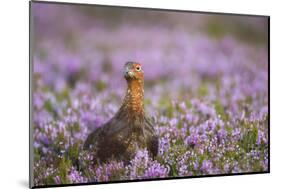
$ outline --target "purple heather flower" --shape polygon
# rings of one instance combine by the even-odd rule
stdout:
[[[49,145],[50,143],[49,139],[48,138],[45,134],[40,133],[39,135],[40,139],[39,140],[45,145]]]
[[[159,146],[159,154],[162,155],[166,152],[167,152],[170,147],[170,139],[168,134],[164,135],[161,139],[160,137]]]
[[[211,161],[209,160],[204,160],[201,166],[200,170],[204,172],[202,173],[206,173],[204,174],[208,173],[212,173],[212,167],[213,165]]]
[[[172,127],[176,127],[178,122],[178,119],[174,118],[172,118],[169,122],[170,126]]]
[[[44,103],[43,95],[39,93],[35,93],[33,96],[33,104],[35,108],[40,109],[43,107]]]
[[[199,141],[199,136],[196,134],[195,134],[188,136],[185,140],[185,144],[188,146],[193,147],[197,145]]]
[[[58,175],[54,177],[54,180],[56,184],[61,184],[61,182],[60,175],[59,177]]]
[[[217,136],[219,140],[220,140],[224,139],[227,135],[227,131],[223,128],[221,129],[217,132]]]
[[[114,176],[116,173],[120,172],[120,170],[124,169],[124,173],[125,171],[123,162],[118,162],[112,161],[112,162],[101,165],[95,170],[96,178],[99,181],[109,181],[113,175]]]
[[[265,144],[267,144],[267,138],[264,132],[263,132],[259,130],[258,133],[257,144],[260,145],[264,143]]]
[[[153,162],[152,165],[149,166],[144,173],[143,178],[163,178],[168,176],[168,168],[166,168],[159,163],[157,162]]]
[[[68,179],[69,179],[71,183],[83,183],[87,182],[87,179],[86,178],[82,176],[82,173],[77,171],[76,169],[72,167],[70,170],[69,174],[68,175]]]

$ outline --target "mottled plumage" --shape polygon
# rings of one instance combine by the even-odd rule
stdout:
[[[124,67],[124,76],[127,81],[127,86],[128,84],[126,95],[120,108],[113,118],[111,119],[101,127],[96,129],[89,135],[84,144],[84,149],[92,152],[98,162],[105,162],[111,159],[123,160],[124,162],[128,162],[132,158],[133,158],[137,150],[146,148],[153,158],[156,156],[158,151],[158,138],[153,127],[145,115],[143,102],[144,94],[144,74],[140,64],[133,62],[127,62]]]

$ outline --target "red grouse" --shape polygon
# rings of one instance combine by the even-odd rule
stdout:
[[[127,62],[124,67],[124,76],[127,82],[127,92],[120,108],[113,118],[112,118],[106,123],[89,134],[84,144],[84,149],[89,151],[94,154],[95,160],[100,163],[106,162],[113,159],[118,160],[122,160],[128,163],[134,156],[138,150],[146,148],[153,158],[157,155],[158,149],[158,137],[155,132],[154,128],[145,115],[143,99],[144,99],[144,73],[140,64],[135,62]]]

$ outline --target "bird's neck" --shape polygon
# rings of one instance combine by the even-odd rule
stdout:
[[[133,118],[136,117],[143,117],[144,115],[144,102],[143,104],[144,96],[144,81],[142,80],[131,80],[127,81],[127,83],[128,85],[126,94],[122,107],[125,110],[130,114],[129,116]]]

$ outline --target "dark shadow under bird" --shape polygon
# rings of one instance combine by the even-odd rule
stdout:
[[[127,62],[124,67],[124,76],[127,82],[127,92],[120,108],[113,118],[112,118],[106,123],[89,134],[84,144],[83,149],[93,153],[96,162],[101,163],[114,159],[115,160],[121,160],[127,163],[133,158],[138,150],[143,149],[147,149],[150,155],[154,158],[158,152],[158,137],[153,126],[146,117],[144,109],[144,73],[140,64],[135,62]]]

